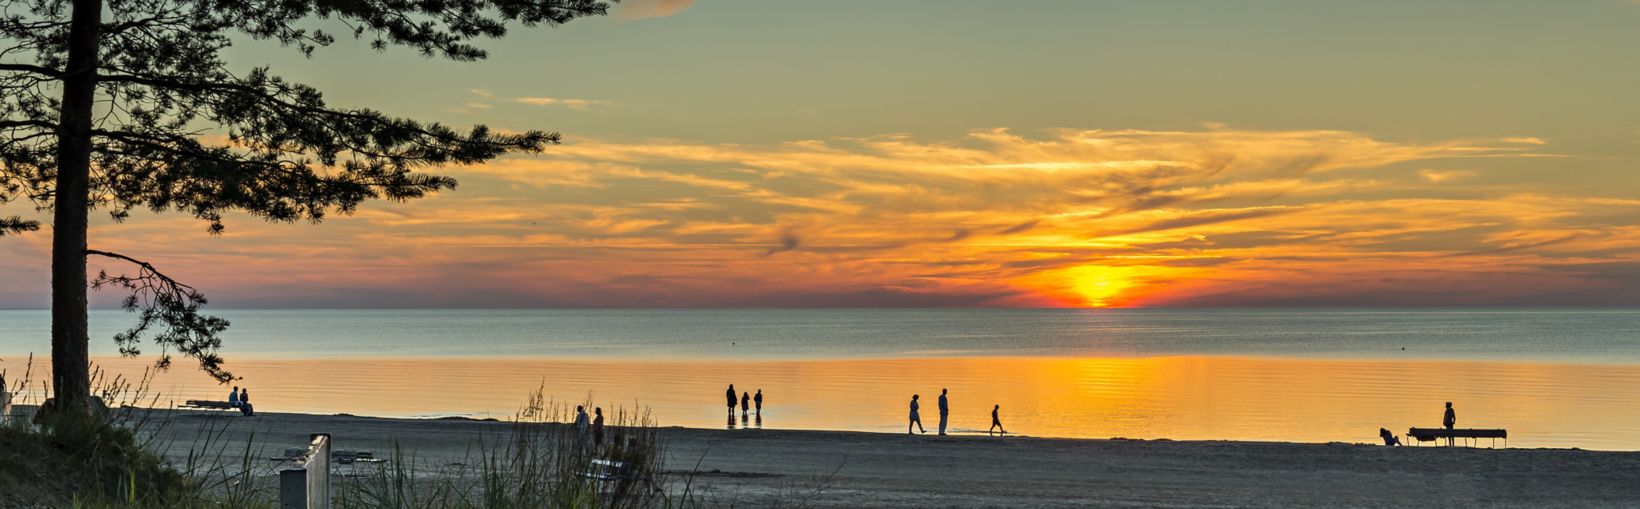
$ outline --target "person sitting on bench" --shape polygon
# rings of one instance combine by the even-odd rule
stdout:
[[[1399,439],[1395,435],[1385,428],[1381,428],[1379,433],[1384,442],[1384,446],[1398,446],[1402,445]]]
[[[235,408],[239,408],[240,404],[239,386],[234,386],[228,397],[228,403],[231,407]]]
[[[239,403],[238,407],[244,416],[255,416],[253,407],[249,400],[248,393],[248,388],[245,389],[240,391],[239,396]]]

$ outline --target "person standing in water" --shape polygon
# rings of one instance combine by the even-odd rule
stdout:
[[[730,384],[726,392],[726,396],[728,409],[728,413],[732,420],[734,407],[736,406],[736,392],[733,384]]]
[[[749,393],[742,393],[740,401],[740,405],[742,412],[742,416],[745,417],[749,414],[750,404],[750,400],[751,398]]]
[[[763,402],[763,397],[761,389],[758,389],[753,399],[755,406],[756,415],[760,420],[761,414],[761,409]]]
[[[938,399],[939,422],[938,431],[938,435],[945,436],[946,432],[948,420],[949,408],[947,394],[947,389],[942,388],[942,392]]]
[[[926,433],[926,429],[924,429],[920,420],[919,409],[919,395],[914,394],[910,403],[908,430],[908,434],[913,434],[910,427],[914,424],[921,433]]]
[[[1006,431],[1003,428],[999,418],[999,413],[1000,405],[996,404],[991,412],[992,422],[990,430],[988,430],[988,435],[995,431],[1000,430],[999,436],[1001,435],[1005,435]]]
[[[1450,430],[1454,429],[1456,421],[1456,416],[1455,411],[1451,402],[1445,402],[1445,411],[1443,419],[1443,425],[1445,429]],[[1448,445],[1451,446],[1455,444],[1455,438],[1451,436],[1448,436]]]

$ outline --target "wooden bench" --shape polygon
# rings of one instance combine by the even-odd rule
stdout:
[[[1495,447],[1497,439],[1504,439],[1504,448],[1507,448],[1507,429],[1457,429],[1435,428],[1410,428],[1407,435],[1419,442],[1426,442],[1435,441],[1442,438],[1453,438],[1478,439],[1485,438],[1492,439]]]

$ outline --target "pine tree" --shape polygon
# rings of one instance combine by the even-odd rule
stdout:
[[[88,214],[100,209],[119,221],[138,209],[185,212],[206,222],[211,235],[223,231],[224,213],[237,210],[271,222],[318,221],[332,213],[350,213],[368,199],[407,200],[456,187],[455,179],[424,172],[444,166],[477,164],[510,152],[534,152],[559,141],[556,133],[501,134],[478,125],[462,133],[442,125],[389,116],[373,110],[330,107],[316,88],[284,80],[264,68],[234,70],[221,56],[236,38],[275,43],[309,56],[337,40],[319,26],[341,27],[342,37],[366,41],[378,51],[401,46],[431,57],[473,62],[487,56],[474,41],[503,37],[511,26],[556,25],[585,16],[606,14],[607,2],[590,0],[16,0],[0,9],[0,202],[23,200],[52,215],[52,385],[58,408],[84,409],[89,398],[87,289],[108,286],[128,292],[123,305],[138,315],[137,324],[114,338],[124,355],[136,356],[144,339],[160,347],[159,367],[169,366],[172,352],[196,359],[207,374],[223,382],[233,379],[217,352],[228,321],[199,312],[207,300],[199,291],[133,256],[90,248],[87,237]],[[87,275],[87,257],[95,254],[134,265],[134,273]],[[38,230],[39,220],[0,216],[0,237]]]

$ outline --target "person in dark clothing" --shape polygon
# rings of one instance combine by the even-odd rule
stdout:
[[[947,389],[942,388],[942,391],[938,401],[939,420],[938,435],[945,436],[948,422],[949,408],[947,393]]]
[[[751,398],[749,393],[743,393],[740,401],[740,405],[742,412],[742,416],[745,417],[749,413],[750,403]]]
[[[726,392],[726,396],[729,416],[730,414],[732,420],[733,411],[736,404],[736,392],[733,384],[730,384]]]
[[[1446,407],[1443,419],[1443,426],[1448,430],[1454,429],[1456,421],[1456,416],[1455,411],[1451,402],[1445,402]],[[1448,438],[1448,445],[1451,446],[1455,444],[1455,438],[1450,436]]]
[[[914,394],[909,406],[909,413],[908,434],[912,434],[910,430],[912,425],[916,426],[921,433],[926,433],[926,429],[923,428],[920,418],[919,411],[920,406],[919,401],[920,395]]]
[[[763,402],[763,397],[761,389],[758,389],[753,399],[755,406],[756,415],[760,418],[761,416],[761,409]]]
[[[992,423],[990,430],[988,430],[988,435],[995,431],[1000,431],[999,435],[1005,435],[1006,431],[1003,428],[999,418],[999,414],[1000,404],[994,406],[992,413],[991,411]]]
[[[248,398],[248,388],[240,390],[239,401],[239,408],[244,416],[254,416],[254,408]]]
[[[1382,427],[1379,434],[1384,443],[1385,446],[1398,446],[1402,445],[1398,438],[1388,430]]]
[[[592,427],[595,447],[601,447],[604,441],[605,429],[605,419],[602,413],[601,407],[595,407],[595,416],[593,420]]]

